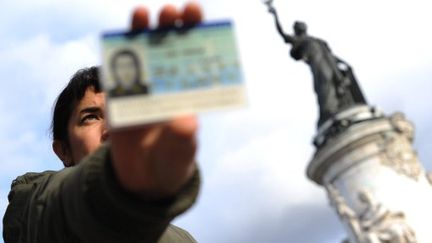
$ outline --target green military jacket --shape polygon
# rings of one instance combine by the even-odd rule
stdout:
[[[189,233],[177,227],[169,224],[175,217],[191,207],[197,197],[199,186],[199,176],[197,171],[193,177],[179,192],[176,196],[158,201],[145,201],[130,194],[122,189],[115,178],[109,154],[109,145],[103,145],[98,151],[83,160],[79,165],[61,170],[57,172],[49,171],[41,173],[27,173],[13,181],[11,191],[8,196],[9,202],[3,221],[3,235],[5,243],[82,243],[86,242],[97,243],[189,243],[196,242]]]

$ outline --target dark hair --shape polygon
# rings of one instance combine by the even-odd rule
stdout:
[[[114,53],[111,58],[110,65],[115,81],[117,82],[118,78],[117,71],[115,67],[117,59],[121,56],[127,56],[131,57],[133,61],[136,68],[136,71],[137,79],[141,79],[140,63],[139,59],[133,51],[127,49],[123,49]],[[138,81],[140,80],[136,80],[134,81]]]
[[[91,67],[89,68],[85,68],[78,71],[73,75],[71,79],[67,85],[59,95],[55,103],[53,110],[53,115],[51,127],[53,139],[62,141],[65,145],[69,146],[68,137],[68,124],[71,116],[74,109],[78,103],[84,96],[86,91],[89,87],[93,87],[95,90],[95,92],[102,92],[99,82],[99,67]]]

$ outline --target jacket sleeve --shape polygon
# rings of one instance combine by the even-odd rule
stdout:
[[[158,201],[144,201],[135,197],[122,189],[115,178],[111,162],[108,144],[104,145],[96,152],[82,161],[78,166],[65,169],[57,173],[51,174],[38,182],[29,202],[24,214],[27,221],[25,228],[25,242],[42,242],[46,243],[69,242],[134,242],[147,243],[157,242],[173,218],[185,211],[193,204],[197,197],[199,186],[199,175],[197,171],[192,179],[173,197]]]

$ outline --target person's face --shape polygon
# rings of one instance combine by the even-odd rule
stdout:
[[[114,64],[114,69],[116,81],[124,88],[128,88],[132,87],[134,83],[138,80],[137,68],[133,58],[129,55],[122,55],[117,57]]]
[[[54,141],[54,149],[56,153],[64,163],[67,166],[77,165],[83,158],[96,150],[108,137],[108,131],[105,122],[105,118],[104,114],[105,110],[105,95],[103,92],[95,93],[94,88],[92,87],[87,89],[84,96],[81,101],[79,101],[72,113],[71,117],[68,124],[69,146],[61,150],[57,148]]]

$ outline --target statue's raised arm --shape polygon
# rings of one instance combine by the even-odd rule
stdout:
[[[279,20],[279,17],[276,10],[273,5],[273,0],[268,0],[264,2],[268,7],[268,11],[274,16],[277,29],[279,33],[282,37],[286,43],[293,43],[293,37],[290,35],[285,33]]]

